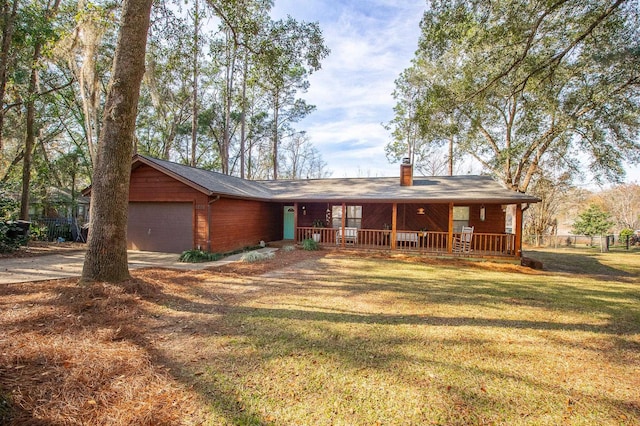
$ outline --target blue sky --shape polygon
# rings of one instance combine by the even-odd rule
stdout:
[[[420,32],[419,23],[426,6],[425,0],[276,0],[271,16],[275,19],[283,18],[289,15],[298,20],[319,22],[327,45],[332,52],[322,63],[322,69],[311,76],[309,91],[302,97],[318,108],[308,117],[295,125],[298,130],[305,130],[327,164],[327,169],[333,172],[331,177],[399,176],[399,165],[389,163],[385,156],[384,147],[391,139],[391,135],[382,125],[393,118],[393,98],[394,82],[403,70],[408,67],[416,49]],[[640,182],[640,167],[629,168],[627,181]],[[581,185],[593,187],[588,178]],[[471,173],[479,173],[480,169],[471,169]]]
[[[416,49],[419,35],[419,23],[425,8],[425,0],[367,0],[276,0],[271,16],[276,19],[289,15],[298,20],[319,22],[327,45],[332,52],[322,63],[322,69],[311,76],[309,91],[302,97],[317,108],[309,117],[295,125],[297,129],[306,131],[314,145],[321,153],[334,177],[399,176],[399,164],[389,164],[384,153],[384,147],[391,139],[390,133],[381,125],[392,119],[394,102],[392,95],[395,80],[404,69],[408,67]]]

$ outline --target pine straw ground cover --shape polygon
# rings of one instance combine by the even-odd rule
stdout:
[[[82,289],[75,279],[0,286],[0,423],[61,425],[232,424],[249,425],[502,424],[561,425],[640,424],[640,257],[636,254],[587,254],[579,261],[593,265],[593,273],[535,271],[507,264],[339,253],[280,252],[270,261],[253,264],[236,263],[222,269],[193,272],[153,269],[134,271],[132,280],[121,285],[96,284]],[[547,269],[563,254],[547,255]]]

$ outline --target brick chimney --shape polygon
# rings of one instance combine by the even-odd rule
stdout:
[[[403,158],[402,162],[400,166],[400,186],[413,186],[413,170],[412,165],[409,158]]]

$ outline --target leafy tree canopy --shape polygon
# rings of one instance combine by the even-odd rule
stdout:
[[[401,75],[396,85],[397,115],[392,125],[400,134],[393,134],[397,142],[406,137],[400,125],[412,124],[419,127],[422,136],[420,143],[436,143],[446,140],[455,140],[459,151],[476,159],[485,169],[514,190],[526,191],[536,175],[550,169],[581,173],[585,163],[597,178],[618,181],[625,176],[624,164],[640,162],[640,146],[637,136],[640,125],[640,84],[640,4],[634,1],[552,0],[533,2],[522,0],[473,1],[461,0],[448,1],[432,0],[421,22],[422,34],[412,66]]]

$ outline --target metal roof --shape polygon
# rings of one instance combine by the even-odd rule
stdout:
[[[232,197],[287,202],[311,202],[316,201],[333,202],[393,202],[470,203],[494,203],[507,204],[540,202],[537,197],[512,191],[505,188],[489,176],[467,175],[460,176],[414,177],[412,186],[400,186],[400,178],[337,178],[297,180],[272,180],[252,181],[138,154],[134,158],[133,166],[138,161],[164,171],[175,178],[209,195],[224,195]]]

